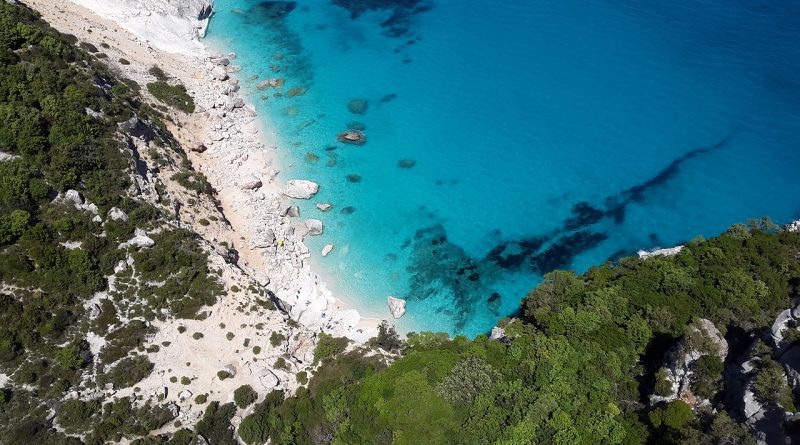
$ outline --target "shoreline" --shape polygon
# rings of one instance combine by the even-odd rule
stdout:
[[[240,255],[239,265],[260,283],[267,286],[288,308],[292,318],[313,331],[325,332],[361,343],[374,336],[381,321],[376,318],[362,318],[351,301],[334,297],[319,275],[311,269],[308,259],[311,254],[296,229],[305,220],[280,216],[281,211],[293,201],[280,193],[286,180],[307,178],[281,178],[277,152],[277,137],[267,118],[257,114],[250,97],[240,91],[233,67],[235,54],[229,53],[230,65],[226,67],[221,60],[227,56],[215,52],[211,46],[194,39],[183,42],[183,52],[174,52],[157,47],[148,40],[127,30],[113,19],[99,15],[86,7],[92,0],[75,0],[63,6],[52,5],[42,0],[32,0],[25,2],[41,13],[44,19],[61,31],[76,35],[82,40],[111,42],[110,48],[102,48],[108,55],[107,64],[113,69],[141,84],[154,80],[146,71],[154,64],[185,85],[194,98],[196,111],[188,115],[173,111],[169,112],[179,126],[167,125],[185,149],[196,170],[204,174],[215,189],[221,209],[231,226],[230,242]],[[116,55],[122,55],[130,64],[125,66],[117,62]],[[269,245],[270,231],[281,246]],[[260,187],[251,189],[245,185],[249,182],[261,182]],[[201,154],[194,150],[201,145],[206,148]],[[193,225],[200,234],[204,229]]]

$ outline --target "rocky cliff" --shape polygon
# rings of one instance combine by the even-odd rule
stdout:
[[[113,20],[122,27],[157,47],[168,51],[187,54],[195,54],[203,50],[198,41],[205,33],[208,21],[212,13],[212,0],[71,0],[72,2],[87,8],[102,16]]]

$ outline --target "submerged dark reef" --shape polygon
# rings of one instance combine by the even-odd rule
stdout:
[[[597,247],[608,238],[607,229],[623,223],[626,210],[630,204],[646,202],[649,192],[666,184],[678,174],[684,163],[699,156],[723,148],[729,140],[725,139],[712,146],[694,149],[673,160],[669,165],[645,181],[605,198],[605,208],[598,208],[584,201],[572,205],[572,215],[564,220],[561,227],[549,233],[516,240],[505,240],[496,245],[481,259],[471,257],[459,246],[449,240],[444,227],[440,224],[417,230],[414,238],[403,243],[402,248],[412,248],[407,271],[410,275],[408,299],[421,300],[443,294],[449,295],[454,303],[451,308],[441,309],[454,319],[456,332],[464,328],[478,305],[485,304],[496,314],[502,297],[493,286],[505,273],[531,273],[540,276],[557,269],[569,268],[577,256]],[[654,243],[658,241],[658,235],[652,232],[648,238]],[[606,219],[612,223],[591,230]],[[622,251],[614,255],[613,259],[631,252]],[[508,296],[515,298],[523,296]]]
[[[350,14],[351,19],[356,20],[365,13],[371,11],[388,11],[392,14],[388,18],[379,24],[384,29],[384,33],[392,37],[401,37],[409,35],[411,31],[412,20],[415,15],[428,11],[432,8],[430,1],[420,0],[332,0],[333,4],[346,9]]]

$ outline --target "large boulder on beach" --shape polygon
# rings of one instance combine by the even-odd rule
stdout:
[[[362,131],[356,130],[348,130],[338,134],[337,138],[339,142],[352,145],[362,145],[366,143],[366,137]]]
[[[360,115],[366,113],[368,106],[368,101],[364,99],[352,99],[348,104],[348,109],[351,113]]]
[[[404,315],[405,311],[406,301],[403,299],[392,296],[387,296],[387,302],[390,308],[390,312],[395,319],[399,319]]]
[[[305,221],[305,226],[307,230],[307,234],[313,236],[321,235],[323,232],[323,221],[316,219],[310,219]]]
[[[283,194],[291,198],[300,199],[309,199],[315,195],[319,190],[319,185],[309,180],[289,180],[283,192]]]

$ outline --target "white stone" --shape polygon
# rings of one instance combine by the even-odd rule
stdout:
[[[291,198],[300,199],[309,199],[315,195],[319,190],[319,185],[309,180],[289,180],[283,192],[283,194]]]
[[[147,236],[146,231],[136,228],[134,237],[128,241],[120,244],[118,249],[125,249],[131,246],[134,246],[138,248],[148,248],[154,246],[155,243],[154,240]]]
[[[323,212],[327,212],[328,211],[332,208],[332,205],[328,203],[317,203],[316,206],[316,208]]]
[[[405,307],[407,302],[403,299],[392,296],[387,296],[387,301],[392,315],[396,320],[402,317],[406,311]]]
[[[266,370],[263,374],[258,377],[259,381],[264,389],[272,389],[280,385],[280,379],[270,370]]]
[[[326,244],[323,248],[321,252],[322,256],[325,257],[329,254],[330,254],[333,249],[334,249],[334,245],[332,244]]]
[[[490,338],[492,340],[498,340],[505,337],[505,333],[503,328],[495,326],[496,327],[493,327],[491,331]]]
[[[307,230],[307,234],[313,236],[321,235],[323,232],[323,221],[316,219],[310,219],[305,221],[305,226]]]
[[[109,210],[108,214],[108,218],[115,221],[121,221],[126,222],[128,221],[128,217],[126,213],[120,209],[116,207],[114,207]]]

